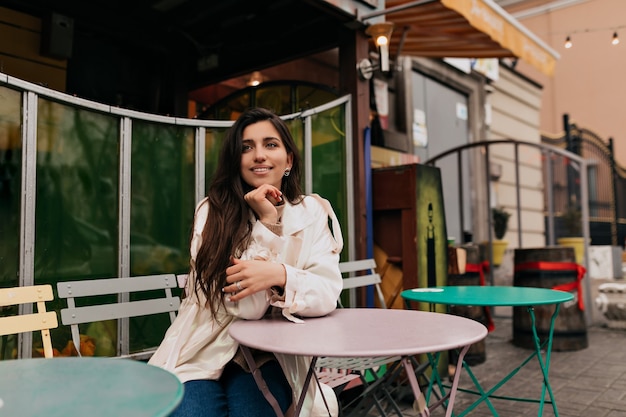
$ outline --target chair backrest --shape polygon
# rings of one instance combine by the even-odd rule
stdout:
[[[4,317],[0,317],[0,336],[36,331],[41,331],[44,354],[45,358],[53,358],[53,352],[50,335],[50,329],[58,327],[58,322],[56,312],[47,312],[45,302],[53,300],[53,294],[51,285],[37,285],[31,286],[5,288],[0,288],[0,307],[13,306],[18,306],[22,304],[31,304],[36,303],[36,312],[28,314],[20,314]]]
[[[341,272],[348,275],[348,277],[343,278],[343,290],[348,290],[360,288],[373,285],[375,289],[381,308],[387,308],[381,286],[381,277],[376,271],[376,263],[374,259],[364,259],[364,260],[341,262],[339,266]],[[351,293],[350,302],[350,307],[354,307],[354,295]],[[343,307],[340,299],[339,301],[340,306]]]
[[[165,313],[169,313],[172,323],[180,305],[180,297],[172,295],[172,288],[177,288],[178,284],[175,274],[158,275],[62,282],[57,283],[58,297],[67,299],[67,308],[61,310],[61,320],[63,324],[71,326],[72,340],[78,352],[80,344],[79,324]],[[117,302],[76,307],[76,298],[118,294]],[[143,293],[154,290],[163,290],[163,294],[154,298],[131,301],[130,293]],[[153,351],[140,352],[142,353],[127,356],[135,358],[145,359],[151,355]],[[130,294],[122,298],[121,294]]]

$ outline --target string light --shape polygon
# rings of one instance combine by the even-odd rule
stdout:
[[[607,27],[587,28],[583,29],[571,30],[567,32],[560,32],[567,35],[564,43],[564,48],[568,49],[572,48],[573,44],[572,39],[572,35],[584,33],[589,33],[605,31],[609,31],[609,33],[612,33],[611,44],[614,45],[618,45],[620,42],[618,31],[621,29],[626,29],[626,25],[618,25],[620,26]],[[553,32],[552,35],[556,35],[559,33]]]
[[[568,49],[572,47],[572,44],[570,36],[568,35],[566,38],[566,40],[564,46],[567,50]]]

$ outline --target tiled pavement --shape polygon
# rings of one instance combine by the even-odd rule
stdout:
[[[597,323],[587,329],[589,348],[573,351],[553,351],[549,375],[558,408],[558,415],[562,417],[584,416],[589,417],[626,417],[626,330],[608,329]],[[483,363],[471,368],[484,388],[489,388],[499,380],[504,374],[516,366],[530,354],[529,350],[512,345],[512,319],[510,315],[498,316],[496,311],[495,323],[497,328],[487,336],[485,350],[487,360]],[[541,375],[536,359],[534,359],[497,392],[498,395],[533,398],[539,397],[541,393]],[[538,403],[505,401],[494,399],[493,404],[500,417],[534,416],[538,415],[539,407]],[[465,393],[459,392],[454,408],[458,413],[473,402],[476,397]],[[472,417],[493,416],[486,405],[482,404],[468,414]],[[404,416],[417,416],[408,400],[399,402]],[[461,375],[461,387],[474,388],[467,374],[465,371]],[[551,405],[545,405],[543,416],[556,416]],[[438,408],[432,412],[431,417],[445,416],[445,410]],[[372,411],[367,417],[379,415]]]

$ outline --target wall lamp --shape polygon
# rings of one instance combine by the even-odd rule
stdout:
[[[246,84],[249,86],[257,86],[263,82],[264,78],[260,71],[254,71],[251,75],[249,79]]]
[[[390,68],[389,65],[389,45],[394,26],[394,24],[389,22],[384,22],[382,23],[378,23],[368,26],[365,32],[368,35],[372,37],[376,46],[379,51],[380,61],[380,70],[384,72],[388,72]],[[357,66],[358,72],[363,79],[369,79],[373,76],[373,71],[378,68],[368,59],[363,59]]]

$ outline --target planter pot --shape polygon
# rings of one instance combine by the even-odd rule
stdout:
[[[570,247],[574,248],[575,254],[576,263],[581,264],[583,263],[584,255],[584,237],[563,237],[557,239],[557,243],[561,246]]]
[[[493,262],[494,266],[499,266],[502,262],[503,257],[505,252],[508,245],[508,241],[504,240],[494,240],[492,243],[492,252]]]

